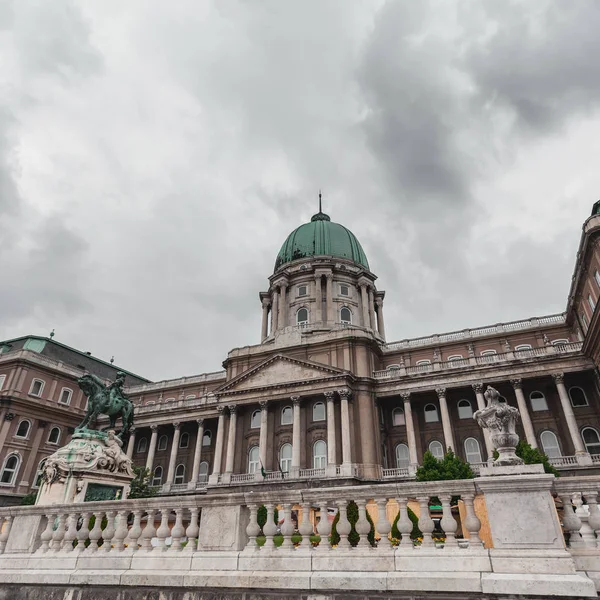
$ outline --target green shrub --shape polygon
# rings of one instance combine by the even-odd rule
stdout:
[[[426,451],[423,457],[423,464],[417,469],[416,476],[416,480],[420,482],[427,481],[453,480],[470,479],[474,478],[474,474],[469,464],[456,455],[449,448],[443,459],[437,459],[430,451]]]
[[[351,545],[355,547],[359,543],[360,537],[355,527],[359,517],[358,506],[354,501],[349,501],[347,509],[347,517],[351,526],[351,530],[348,539]],[[337,530],[337,526],[340,516],[339,510],[333,521],[331,532],[329,538],[331,545],[338,545],[340,541],[340,536]],[[367,519],[371,527],[367,537],[369,542],[373,547],[375,544],[375,529],[374,524],[367,510]]]
[[[150,470],[143,467],[134,467],[133,469],[135,476],[130,485],[130,490],[128,495],[128,499],[144,498],[148,498],[156,496],[159,488],[150,486],[151,476]]]
[[[559,471],[552,465],[550,463],[547,455],[537,448],[534,448],[524,440],[520,440],[517,445],[515,453],[518,456],[523,459],[525,464],[542,464],[544,468],[545,473],[552,474],[556,477],[560,476]],[[498,458],[498,452],[494,450],[494,458]]]
[[[422,537],[422,533],[418,526],[418,518],[414,512],[407,506],[408,515],[413,525],[413,527],[410,536],[411,540],[415,540]],[[391,531],[392,538],[399,539],[402,537],[398,529],[397,524],[399,520],[400,514],[400,510],[394,520]]]
[[[20,505],[34,505],[36,500],[37,494],[35,491],[24,496],[21,500]]]
[[[263,528],[267,521],[267,507],[263,504],[258,508],[257,515],[257,522],[262,531]],[[274,523],[277,525],[279,521],[279,515],[278,510],[275,506],[274,513]]]

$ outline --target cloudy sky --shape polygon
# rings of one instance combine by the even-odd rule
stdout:
[[[563,311],[582,225],[600,192],[600,1],[507,1],[214,0],[91,0],[4,0],[0,2],[0,339],[56,331],[56,339],[156,380],[218,369],[230,348],[259,342],[261,311],[257,293],[266,288],[277,252],[288,233],[315,213],[318,188],[323,188],[325,211],[358,235],[386,297],[386,329],[390,340]]]

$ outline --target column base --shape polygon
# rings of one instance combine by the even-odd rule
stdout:
[[[328,464],[325,471],[326,477],[336,477],[337,471],[337,465],[333,464]]]
[[[221,474],[221,478],[220,483],[225,484],[229,484],[231,481],[231,477],[232,473],[230,473],[226,472],[226,473]]]
[[[300,475],[300,468],[298,467],[291,467],[288,474],[288,478],[291,479],[298,479]]]
[[[214,473],[209,476],[208,483],[210,485],[218,485],[221,474],[218,473]]]
[[[339,476],[344,477],[352,477],[353,475],[353,468],[351,463],[343,463],[340,467],[340,471]]]
[[[188,490],[194,490],[196,487],[196,482],[194,481],[189,481],[187,485]]]
[[[586,452],[582,452],[584,453],[576,453],[576,457],[577,463],[580,466],[592,466],[593,462],[590,454]]]
[[[171,489],[171,484],[167,483],[166,483],[162,485],[161,490],[163,492],[169,492]]]

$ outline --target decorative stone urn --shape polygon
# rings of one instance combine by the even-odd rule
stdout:
[[[43,461],[41,481],[36,503],[41,505],[117,499],[126,497],[129,491],[131,481],[134,477],[131,460],[122,450],[123,443],[112,429],[107,432],[84,429],[77,429],[68,444],[58,450]]]
[[[515,452],[519,437],[515,430],[517,422],[520,416],[518,409],[499,401],[500,395],[498,391],[489,385],[484,394],[487,403],[486,407],[475,412],[473,417],[481,427],[489,430],[492,443],[499,455],[493,464],[499,466],[508,466],[523,465],[523,460],[517,456]]]

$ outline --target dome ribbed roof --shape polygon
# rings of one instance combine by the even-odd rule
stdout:
[[[313,256],[330,256],[350,260],[369,270],[367,258],[359,242],[353,233],[341,225],[331,221],[329,216],[321,211],[312,217],[310,222],[302,225],[293,231],[287,238],[278,254],[275,265],[275,272],[284,264],[300,259]]]

